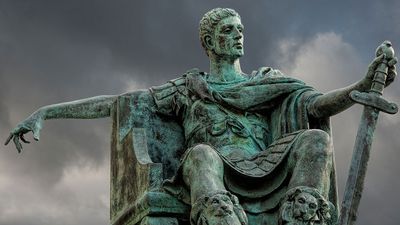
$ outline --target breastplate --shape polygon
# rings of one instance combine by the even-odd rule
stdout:
[[[206,143],[211,145],[221,152],[230,151],[229,149],[235,148],[248,153],[247,155],[251,155],[263,150],[268,146],[269,140],[267,121],[260,114],[245,112],[240,112],[224,108],[224,107],[213,102],[209,102],[201,100],[196,100],[191,105],[187,111],[184,120],[185,137],[186,137],[188,147],[201,143]]]

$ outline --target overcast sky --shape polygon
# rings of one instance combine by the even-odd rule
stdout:
[[[236,9],[242,17],[245,28],[245,55],[241,61],[244,72],[248,73],[262,66],[271,66],[305,81],[316,88],[324,92],[345,86],[362,79],[378,45],[386,39],[391,40],[396,50],[400,44],[400,1],[381,0],[349,1],[314,0],[300,1],[243,1],[223,0],[129,1],[125,0],[113,1],[54,0],[38,1],[0,0],[0,139],[4,141],[15,125],[41,106],[104,94],[119,94],[130,90],[158,85],[177,77],[194,66],[208,72],[208,60],[202,49],[198,39],[198,23],[205,12],[216,7],[228,7]],[[54,120],[45,122],[40,141],[25,146],[21,155],[11,146],[0,146],[0,225],[38,225],[109,224],[109,171],[110,119],[93,120]],[[399,175],[400,143],[400,115],[389,115],[381,114],[375,136],[363,196],[360,207],[358,224],[371,225],[397,225],[400,218],[398,205],[400,185]],[[342,196],[362,107],[355,107],[333,118],[333,132],[336,155],[340,195]],[[385,92],[386,99],[400,104],[400,83],[397,79]]]

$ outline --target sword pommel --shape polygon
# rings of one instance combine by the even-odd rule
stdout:
[[[385,58],[387,59],[391,59],[394,58],[394,54],[395,54],[394,50],[390,41],[387,40],[382,43],[382,44],[378,46],[375,52],[375,56],[377,57],[383,54],[385,54]]]

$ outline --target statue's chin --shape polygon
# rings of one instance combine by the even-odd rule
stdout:
[[[228,54],[220,54],[213,52],[214,55],[213,58],[220,59],[227,59],[234,60],[238,59],[244,55],[244,53],[243,49],[234,49],[233,51]]]
[[[211,217],[207,220],[208,224],[209,225],[241,225],[241,224],[237,216],[233,213],[229,214],[227,214],[223,216],[213,216]]]
[[[227,216],[232,214],[232,211],[221,210],[217,210],[216,213],[215,211],[213,216],[218,217],[222,217]]]

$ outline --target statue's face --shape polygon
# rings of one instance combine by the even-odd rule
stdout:
[[[302,221],[308,221],[314,218],[318,209],[318,202],[316,198],[310,194],[306,193],[301,193],[296,196],[294,204],[293,213],[294,217],[299,220]]]
[[[210,198],[206,203],[207,207],[205,210],[206,213],[217,217],[228,215],[233,213],[233,204],[231,200],[228,196],[220,194],[217,194]]]
[[[204,210],[204,215],[207,219],[207,225],[226,225],[241,224],[236,214],[234,213],[233,204],[231,200],[228,196],[220,194],[217,194],[207,200],[206,204],[206,208]]]
[[[219,56],[223,57],[232,58],[237,58],[241,57],[244,53],[243,44],[243,26],[240,19],[237,17],[228,17],[221,20],[216,26],[213,39],[214,43],[214,53]]]

